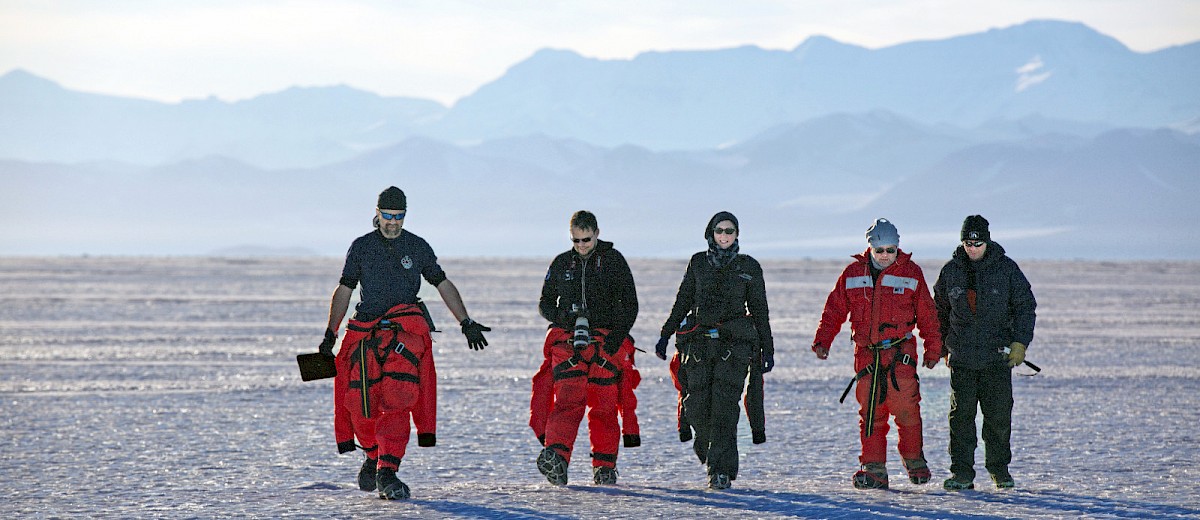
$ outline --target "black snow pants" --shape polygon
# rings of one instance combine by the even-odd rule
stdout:
[[[732,480],[736,479],[738,470],[737,425],[741,414],[740,401],[747,379],[752,348],[750,343],[700,337],[689,341],[682,350],[681,366],[686,394],[683,399],[683,413],[695,432],[693,449],[701,462],[707,464],[708,475],[725,474]]]
[[[976,408],[980,409],[983,415],[982,432],[985,455],[985,468],[991,473],[1006,471],[1011,461],[1011,423],[1013,406],[1012,375],[1011,369],[1005,365],[980,370],[951,367],[951,401],[949,415],[950,436],[949,451],[951,459],[950,471],[961,479],[973,479],[975,475],[974,463],[977,444],[976,423]]]

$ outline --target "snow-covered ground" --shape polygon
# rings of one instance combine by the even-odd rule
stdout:
[[[331,433],[331,381],[301,383],[293,356],[316,349],[340,269],[340,259],[78,258],[0,258],[0,514],[7,518],[369,517],[686,518],[723,516],[857,518],[874,515],[915,518],[1200,517],[1200,263],[1022,262],[1039,300],[1037,332],[1028,357],[1045,369],[1040,376],[1015,378],[1014,465],[1017,490],[996,491],[980,465],[975,492],[944,492],[939,484],[947,475],[948,369],[922,370],[926,449],[935,481],[922,487],[906,482],[893,448],[891,491],[856,491],[849,485],[858,452],[856,406],[836,402],[852,371],[847,335],[843,334],[827,362],[818,362],[808,348],[825,297],[843,261],[764,261],[777,348],[777,368],[767,376],[768,444],[752,445],[742,419],[742,473],[729,492],[706,491],[703,468],[673,431],[675,398],[665,363],[647,354],[638,359],[644,379],[639,394],[643,447],[621,450],[619,485],[592,486],[584,434],[566,487],[549,486],[533,465],[539,445],[527,426],[530,379],[540,361],[544,323],[536,314],[537,295],[548,260],[463,259],[443,261],[475,318],[493,328],[486,351],[470,351],[440,302],[430,305],[445,333],[435,335],[440,394],[438,447],[410,449],[400,475],[413,489],[412,501],[384,502],[354,486],[360,455],[337,456]],[[642,349],[652,345],[683,274],[684,260],[632,260],[642,305],[634,335]],[[923,259],[931,285],[943,259]]]

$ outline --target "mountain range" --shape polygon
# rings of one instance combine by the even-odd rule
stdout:
[[[604,237],[636,256],[678,256],[703,247],[700,229],[714,211],[731,209],[743,222],[743,250],[761,256],[840,256],[862,250],[862,232],[877,215],[892,219],[901,230],[902,246],[924,256],[948,257],[964,215],[980,212],[993,221],[993,233],[1012,254],[1058,258],[1191,258],[1200,248],[1177,240],[1192,234],[1200,213],[1190,201],[1200,189],[1200,42],[1141,54],[1079,23],[1036,21],[983,33],[871,50],[814,36],[788,52],[754,48],[646,53],[629,60],[596,60],[563,50],[541,50],[450,108],[428,100],[380,96],[345,86],[293,88],[243,101],[191,100],[172,104],[72,91],[20,69],[0,77],[0,254],[173,254],[270,252],[340,254],[353,236],[368,231],[374,195],[391,183],[403,187],[411,199],[408,226],[446,255],[545,255],[565,249],[566,219],[573,210],[587,208],[599,214]]]

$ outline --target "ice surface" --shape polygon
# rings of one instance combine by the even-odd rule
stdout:
[[[948,369],[922,370],[926,450],[935,481],[923,487],[907,483],[893,448],[889,455],[893,489],[886,492],[855,491],[850,484],[858,450],[855,405],[836,401],[850,374],[850,350],[843,334],[827,362],[818,362],[808,348],[825,297],[843,264],[836,261],[764,261],[777,348],[777,368],[767,376],[768,444],[752,445],[744,419],[741,433],[742,473],[730,492],[707,492],[703,468],[674,433],[674,395],[664,362],[644,353],[638,359],[644,379],[639,394],[643,447],[621,450],[619,485],[592,486],[584,434],[567,488],[549,486],[533,465],[540,446],[527,426],[530,379],[540,361],[544,322],[536,314],[536,299],[548,260],[461,259],[443,261],[475,319],[493,328],[486,351],[471,352],[440,301],[430,306],[445,332],[435,335],[440,395],[438,447],[411,447],[400,473],[415,497],[407,502],[384,502],[354,486],[360,455],[337,455],[332,437],[330,381],[301,383],[293,357],[318,345],[341,259],[77,258],[0,258],[0,514],[13,518],[365,517],[692,518],[716,516],[854,518],[876,515],[906,518],[1175,518],[1200,518],[1200,434],[1200,264],[1182,262],[1022,262],[1039,300],[1038,329],[1028,357],[1045,369],[1040,376],[1015,379],[1013,491],[995,491],[980,464],[974,492],[945,492],[939,484],[947,475]],[[642,349],[652,345],[674,297],[686,261],[632,260],[643,309],[633,333]],[[932,284],[942,260],[920,260]]]

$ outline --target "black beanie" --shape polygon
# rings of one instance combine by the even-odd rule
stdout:
[[[393,210],[406,210],[406,197],[403,191],[393,185],[379,194],[377,206],[378,209]]]
[[[990,242],[989,222],[983,217],[979,215],[972,215],[965,218],[961,228],[960,239],[963,241],[979,241]]]

